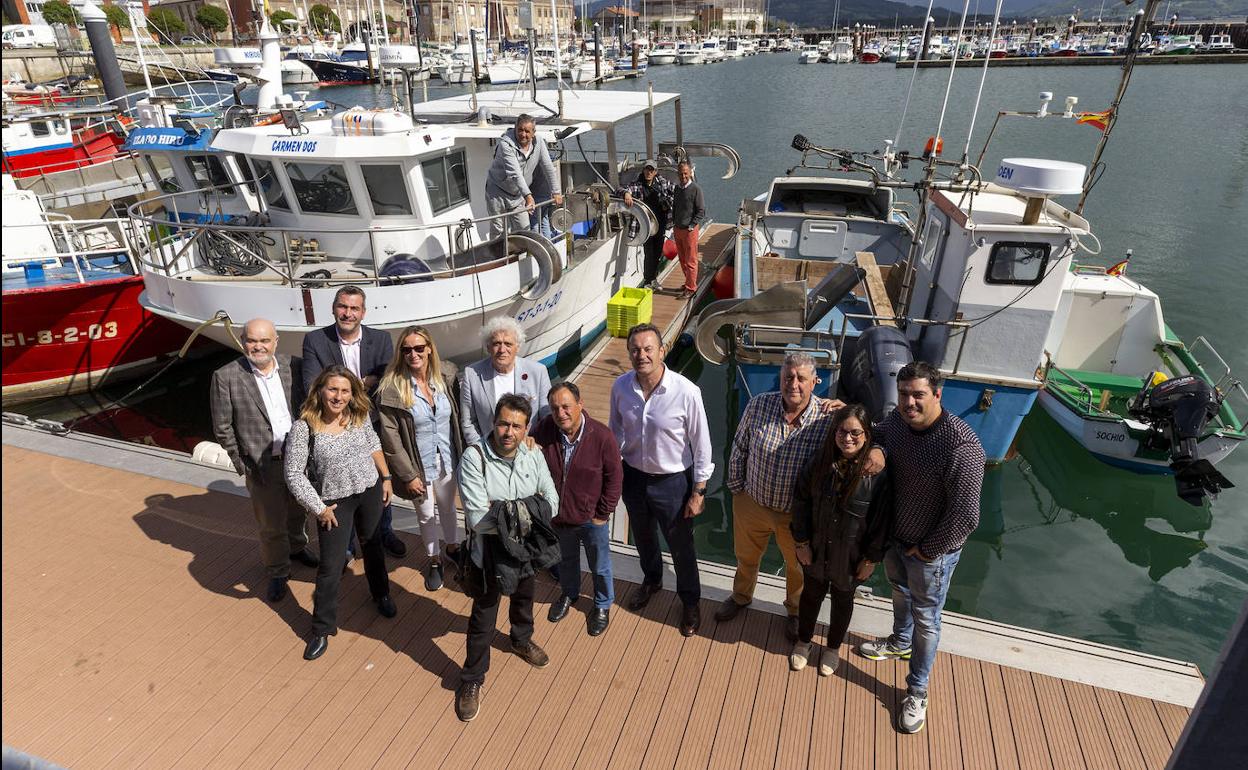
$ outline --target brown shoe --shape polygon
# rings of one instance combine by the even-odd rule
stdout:
[[[456,694],[455,708],[457,716],[461,721],[468,722],[473,720],[479,712],[481,693],[481,682],[465,682],[460,684]]]
[[[698,604],[684,606],[680,627],[680,634],[685,637],[690,637],[697,633],[700,627],[700,609]]]
[[[550,661],[548,655],[540,646],[533,642],[523,645],[518,644],[512,641],[512,651],[519,657],[534,667],[540,669],[547,667]]]
[[[715,621],[724,622],[730,621],[736,617],[749,603],[744,605],[738,603],[729,595],[721,604],[714,614]]]

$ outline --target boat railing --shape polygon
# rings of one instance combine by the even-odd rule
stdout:
[[[1043,375],[1042,386],[1048,385],[1050,372],[1055,371],[1059,373],[1078,389],[1080,397],[1084,400],[1087,412],[1106,413],[1103,409],[1093,403],[1093,389],[1085,384],[1072,374],[1060,367],[1053,361],[1050,353],[1046,350],[1045,354],[1046,362]]]
[[[960,372],[962,356],[972,323],[962,321],[946,321],[898,316],[889,316],[870,314],[844,314],[839,330],[819,330],[788,326],[748,323],[737,325],[736,344],[739,349],[760,357],[767,356],[779,357],[794,352],[807,353],[817,358],[826,358],[829,362],[828,366],[835,371],[840,367],[846,340],[851,326],[850,321],[867,321],[873,324],[900,324],[923,326],[939,326],[965,330],[959,336],[959,346],[951,373],[956,375]],[[791,341],[795,337],[802,341],[796,344]],[[829,344],[822,344],[826,340]]]
[[[277,225],[267,222],[251,223],[245,215],[225,210],[219,192],[227,187],[254,190],[251,182],[235,182],[156,196],[131,205],[127,211],[137,260],[148,268],[171,277],[190,248],[210,234],[231,246],[239,258],[251,259],[276,273],[284,285],[342,283],[343,277],[295,275],[304,263],[325,258],[324,252],[306,248],[309,242],[331,236],[363,235],[368,239],[367,258],[372,270],[360,279],[352,277],[351,282],[379,286],[402,282],[407,276],[383,277],[378,261],[376,237],[387,234],[443,231],[447,248],[447,269],[420,274],[421,280],[437,280],[484,272],[518,261],[520,257],[503,247],[514,234],[533,232],[513,229],[510,220],[514,212],[430,223],[379,224],[351,227],[314,226],[303,224]],[[499,240],[476,241],[478,226],[489,226],[501,220],[504,232]],[[501,256],[479,262],[470,253],[492,243],[504,252]],[[204,221],[184,220],[179,201],[193,196],[198,205],[185,213]],[[267,247],[281,248],[280,260],[270,258]],[[535,203],[535,210],[554,203],[553,198]],[[154,257],[158,253],[173,252],[171,257]],[[214,206],[206,205],[210,195],[218,203]],[[343,256],[345,262],[353,257]]]
[[[1239,380],[1234,377],[1230,366],[1207,338],[1202,335],[1196,338],[1186,349],[1177,351],[1190,371],[1209,382],[1217,391],[1228,396],[1237,392],[1244,401],[1244,408],[1248,408],[1248,392]],[[1207,349],[1210,355],[1219,363],[1223,370],[1216,380],[1207,372],[1196,356],[1196,351],[1202,347]],[[1238,431],[1243,429],[1243,424],[1227,400],[1223,400],[1220,412],[1225,423],[1233,429]]]
[[[79,219],[61,218],[49,213],[43,221],[24,223],[5,223],[7,237],[18,239],[22,229],[37,228],[49,230],[60,237],[58,246],[66,250],[44,255],[7,259],[3,259],[3,271],[15,270],[32,263],[40,263],[46,267],[59,268],[68,265],[73,267],[78,283],[85,283],[84,263],[92,269],[121,269],[124,264],[129,266],[130,274],[137,275],[139,271],[133,255],[133,249],[128,247],[129,220],[121,218]],[[114,256],[120,253],[126,254],[126,262],[110,266],[95,265],[88,261],[94,257]],[[112,239],[112,243],[100,244],[92,243],[89,239],[100,234],[89,232],[94,228],[103,228]]]

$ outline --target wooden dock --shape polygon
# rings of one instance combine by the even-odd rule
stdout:
[[[702,231],[699,246],[699,294],[690,300],[681,300],[678,296],[683,284],[683,273],[677,260],[671,259],[660,274],[660,290],[653,294],[653,311],[651,322],[663,331],[663,341],[670,348],[688,321],[702,291],[708,287],[714,271],[720,265],[735,233],[735,226],[723,224],[711,224]],[[610,391],[616,378],[631,369],[626,347],[626,339],[604,336],[584,354],[582,361],[567,379],[578,385],[589,413],[605,424],[609,413]]]
[[[343,582],[339,632],[317,662],[300,658],[310,621],[313,570],[294,565],[290,597],[275,606],[266,602],[253,516],[235,475],[166,450],[5,426],[3,456],[3,744],[67,767],[493,768],[905,768],[1162,768],[1188,717],[1188,707],[1074,681],[1074,666],[1061,665],[1060,678],[982,659],[943,651],[934,671],[928,729],[914,736],[897,734],[892,725],[907,671],[904,663],[866,661],[842,648],[842,665],[834,677],[788,672],[782,617],[752,608],[731,623],[714,623],[713,569],[706,565],[701,633],[685,640],[677,631],[680,603],[665,590],[640,615],[623,610],[636,567],[617,550],[617,603],[608,632],[595,639],[584,633],[585,600],[559,625],[546,622],[546,608],[559,589],[540,580],[535,639],[551,654],[551,667],[538,671],[506,652],[505,627],[501,627],[478,719],[462,725],[453,714],[454,689],[464,650],[469,600],[456,590],[425,592],[413,521],[406,511],[395,515],[410,556],[389,562],[398,617],[389,621],[376,614],[358,561]],[[1084,665],[1110,669],[1134,654],[1098,646]],[[1136,667],[1111,679],[1123,686],[1166,676],[1160,668]],[[1000,627],[1002,643],[1017,650],[1023,629]],[[950,649],[957,649],[955,617],[946,622]]]

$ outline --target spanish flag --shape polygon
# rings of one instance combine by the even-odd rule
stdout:
[[[1105,274],[1111,276],[1120,276],[1124,275],[1130,260],[1130,255],[1128,257],[1122,260],[1106,269]]]
[[[1112,109],[1108,109],[1104,111],[1098,112],[1077,113],[1076,118],[1076,122],[1080,124],[1086,124],[1095,127],[1103,132],[1107,129]]]

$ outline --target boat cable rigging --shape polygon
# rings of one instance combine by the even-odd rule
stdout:
[[[906,96],[893,143],[893,147],[898,147],[900,142],[901,136],[908,110],[911,100],[913,88],[916,80],[920,56],[916,55]],[[923,18],[931,18],[931,12],[934,0],[929,0],[925,17]]]
[[[973,133],[982,99],[988,67],[991,56],[986,54],[984,58],[980,79],[967,132],[961,161],[964,166],[967,162]],[[1003,0],[997,0],[991,30],[989,36],[989,46],[991,49],[992,41],[996,40]]]

